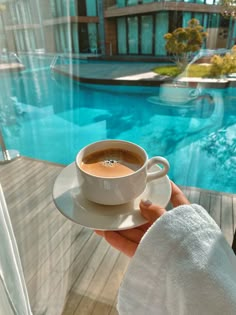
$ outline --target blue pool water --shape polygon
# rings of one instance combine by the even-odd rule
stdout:
[[[93,85],[82,85],[51,72],[50,65],[52,58],[33,57],[24,61],[27,66],[25,71],[12,75],[0,74],[1,94],[0,99],[2,128],[7,147],[19,150],[22,155],[66,165],[74,161],[77,152],[84,146],[94,141],[113,138],[133,141],[146,149],[150,157],[156,155],[162,155],[168,159],[171,167],[169,177],[179,184],[220,191],[236,193],[236,115],[234,103],[236,96],[236,89],[232,87],[227,89],[205,89],[202,94],[209,93],[214,99],[213,103],[203,99],[194,102],[187,108],[183,106],[175,107],[149,101],[158,95],[159,87],[113,87]]]

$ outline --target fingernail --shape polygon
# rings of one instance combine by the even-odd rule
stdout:
[[[153,203],[151,201],[147,199],[148,200],[141,199],[142,204],[146,206],[149,206]]]

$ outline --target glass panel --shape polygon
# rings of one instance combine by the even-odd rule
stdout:
[[[96,16],[97,14],[97,4],[96,0],[86,0],[86,6],[87,12],[87,16]]]
[[[89,23],[88,26],[88,32],[89,42],[89,46],[90,52],[95,53],[97,53],[98,49],[97,44],[97,25],[94,23]]]
[[[128,41],[129,53],[132,54],[137,54],[138,52],[138,46],[139,42],[138,37],[138,17],[129,17],[128,20]]]
[[[62,16],[63,16],[62,4],[61,1],[63,0],[59,0],[55,2],[55,3],[57,14],[59,17]]]
[[[126,0],[117,0],[117,6],[120,7],[124,7],[126,4]]]
[[[235,45],[236,31],[236,21],[222,18],[215,5],[210,5],[207,12],[196,12],[197,5],[188,0],[188,11],[184,11],[184,2],[175,10],[174,0],[172,10],[154,11],[155,1],[99,0],[0,0],[7,7],[0,14],[0,179],[6,198],[18,245],[33,315],[92,314],[115,315],[118,290],[130,260],[109,245],[95,234],[89,223],[97,225],[98,208],[87,201],[80,189],[80,182],[76,175],[75,157],[79,150],[92,142],[108,139],[120,139],[133,142],[143,147],[150,157],[160,155],[168,159],[171,168],[165,180],[169,186],[169,177],[184,190],[191,203],[198,203],[205,207],[218,223],[230,242],[235,224],[233,219],[236,181],[235,152],[236,119],[235,114],[236,85],[235,68],[226,71],[230,63],[218,62],[226,68],[215,67],[215,73],[210,72],[212,55],[217,54],[219,59]],[[197,17],[209,35],[201,51],[196,53],[199,63],[182,66],[166,48],[165,34],[173,31],[178,27],[186,27],[191,17]],[[101,224],[112,218],[120,220],[116,229],[135,222],[132,212],[138,213],[139,199],[128,204],[133,212],[110,207],[102,209]],[[146,190],[144,197],[159,204],[159,187],[156,183]],[[60,178],[59,200],[65,202],[62,210],[54,204],[56,180]],[[73,222],[67,217],[71,214],[86,218],[86,222]],[[17,152],[21,152],[21,159],[9,159]],[[132,219],[122,221],[128,211]],[[61,214],[65,208],[70,210],[66,217]],[[88,215],[96,214],[96,219],[88,220]],[[7,150],[2,144],[2,134]],[[207,0],[207,4],[214,4],[212,0]],[[4,252],[0,259],[4,259]]]
[[[220,18],[219,14],[212,14],[211,17],[210,23],[210,27],[215,28],[217,28],[219,25],[219,16]]]
[[[141,53],[144,54],[152,54],[153,44],[153,17],[151,16],[142,16],[141,19]]]
[[[78,31],[77,29],[78,27],[76,23],[73,23],[72,26],[72,38],[73,52],[78,53],[79,53],[79,48],[78,35]]]
[[[155,39],[155,55],[166,55],[165,45],[166,43],[164,37],[164,36],[168,31],[169,26],[168,23],[168,12],[164,12],[156,14],[156,20]]]
[[[88,25],[84,23],[80,23],[79,26],[79,42],[80,52],[83,53],[88,53],[89,51],[89,46],[88,29]]]
[[[189,12],[184,12],[183,15],[183,27],[187,27],[188,26],[188,22],[191,20],[192,16],[193,15]]]
[[[137,5],[138,4],[138,0],[127,0],[127,4],[128,6],[131,5]]]
[[[79,13],[76,13],[80,16],[86,16],[86,0],[80,0],[76,2],[77,4],[77,12]]]
[[[76,10],[76,5],[74,0],[70,0],[69,5],[70,12],[70,16],[76,16],[77,8]]]
[[[118,53],[121,54],[127,54],[127,36],[126,23],[126,19],[124,18],[119,18],[117,22],[118,22],[117,26],[118,26],[117,30],[118,34]]]
[[[204,14],[202,13],[194,13],[194,18],[195,18],[199,21],[202,26],[203,24],[203,20]]]
[[[61,0],[62,15],[64,16],[68,16],[70,15],[69,12],[70,12],[69,9],[69,4],[68,0]]]
[[[50,0],[50,6],[52,14],[52,17],[57,17],[57,13],[56,4],[54,0]]]

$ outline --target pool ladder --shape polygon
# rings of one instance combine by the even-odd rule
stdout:
[[[14,160],[19,157],[20,157],[20,153],[18,151],[14,150],[7,150],[3,137],[1,130],[1,127],[0,129],[0,145],[2,152],[0,152],[0,164],[8,163]]]
[[[64,64],[65,62],[65,60],[67,57],[63,55],[55,55],[52,60],[52,61],[50,65],[50,69],[53,69],[56,65],[59,61],[60,63],[58,64]]]
[[[0,60],[9,61],[7,62],[15,61],[15,59],[18,63],[23,64],[23,63],[19,56],[14,52],[1,52],[0,55]]]
[[[58,55],[55,55],[53,58],[53,59],[50,65],[50,69],[53,69],[54,68],[58,58]]]

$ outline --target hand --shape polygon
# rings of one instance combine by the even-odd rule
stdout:
[[[141,200],[140,205],[141,214],[147,219],[148,223],[138,227],[131,229],[119,231],[105,231],[95,230],[95,233],[105,238],[108,243],[112,246],[125,254],[130,257],[134,255],[137,248],[139,244],[141,239],[146,232],[149,227],[162,215],[167,211],[165,209],[157,205],[153,204],[148,200],[147,201]],[[174,207],[185,204],[189,204],[189,202],[181,190],[172,182],[171,183],[172,189],[171,202]]]

